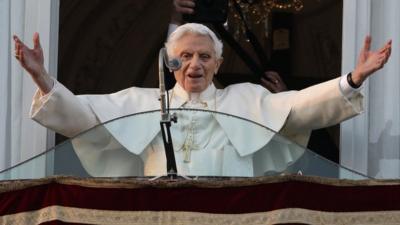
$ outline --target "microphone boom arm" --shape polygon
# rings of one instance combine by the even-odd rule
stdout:
[[[174,60],[169,61],[166,52],[165,48],[161,48],[159,52],[159,85],[160,95],[161,117],[160,124],[166,156],[167,166],[167,176],[171,178],[176,178],[178,173],[176,163],[173,146],[170,129],[171,125],[171,121],[177,122],[176,116],[173,113],[172,117],[169,113],[169,109],[167,109],[169,106],[167,95],[167,91],[165,89],[164,63],[172,70],[178,70],[180,67],[180,62],[178,59],[178,65]]]

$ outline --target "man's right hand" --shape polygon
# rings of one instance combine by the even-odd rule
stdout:
[[[53,81],[47,72],[44,66],[44,59],[42,47],[41,47],[39,38],[39,34],[36,32],[33,36],[34,49],[28,48],[15,34],[13,37],[15,45],[15,58],[19,61],[21,65],[31,76],[34,82],[36,83],[42,94],[46,94],[50,92],[53,86]]]
[[[183,23],[182,14],[194,14],[195,0],[174,0],[173,3],[173,8],[171,18],[171,23],[175,24],[180,25]]]

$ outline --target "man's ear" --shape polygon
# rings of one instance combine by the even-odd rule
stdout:
[[[215,69],[214,74],[217,74],[220,67],[223,62],[223,57],[220,58],[216,60],[218,61],[215,63],[217,63],[216,70]]]

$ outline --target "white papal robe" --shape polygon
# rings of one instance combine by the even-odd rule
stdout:
[[[251,120],[282,134],[301,145],[307,144],[311,130],[333,125],[362,112],[362,95],[357,92],[347,98],[343,95],[339,86],[339,78],[298,91],[291,91],[273,94],[261,86],[248,83],[232,85],[219,90],[212,84],[204,91],[196,96],[189,94],[177,84],[169,91],[171,108],[197,108],[226,113]],[[250,132],[244,123],[239,127],[225,116],[201,113],[195,119],[195,128],[204,134],[196,134],[197,148],[191,151],[190,162],[184,162],[186,152],[181,149],[187,139],[193,115],[187,114],[181,116],[182,122],[172,126],[173,139],[179,173],[187,175],[230,176],[247,176],[260,175],[253,166],[254,154],[262,148],[270,148],[257,155],[257,160],[269,161],[264,165],[260,172],[279,171],[285,168],[287,164],[298,158],[301,153],[273,141],[273,133],[263,129],[258,132]],[[90,138],[83,135],[73,139],[75,150],[88,173],[94,176],[113,176],[148,175],[162,175],[166,173],[165,159],[160,131],[159,118],[153,114],[141,115],[143,119],[134,121],[135,124],[123,123],[97,128]],[[158,89],[132,87],[110,95],[86,95],[76,96],[56,81],[53,89],[46,97],[36,93],[34,97],[30,116],[39,123],[65,136],[72,137],[98,124],[130,114],[159,109],[159,93]],[[207,140],[206,130],[212,130],[215,140]],[[140,129],[120,132],[132,126]],[[98,142],[93,143],[93,135],[97,137]]]

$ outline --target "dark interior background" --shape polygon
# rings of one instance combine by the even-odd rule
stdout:
[[[166,39],[172,4],[170,0],[120,0],[116,1],[102,0],[83,1],[79,0],[60,0],[59,52],[58,63],[58,80],[76,94],[96,93],[101,94],[110,93],[133,86],[148,87],[158,87],[158,70],[157,66],[158,52]],[[299,12],[293,13],[273,12],[271,19],[271,29],[267,39],[262,25],[251,27],[268,56],[272,68],[281,74],[289,89],[298,90],[316,83],[328,80],[339,76],[341,71],[342,9],[343,1],[331,0],[303,0],[304,8]],[[221,87],[233,83],[245,81],[259,82],[251,78],[249,69],[229,46],[224,44],[224,62],[216,79],[217,86]],[[338,163],[339,155],[339,130],[338,125],[330,128],[317,131],[313,133],[309,148]],[[289,40],[288,47],[283,49],[277,49],[273,38],[274,32],[279,29],[287,29],[289,33]],[[256,56],[248,41],[243,39],[239,42],[256,61]],[[57,142],[62,141],[64,137],[58,136]]]

